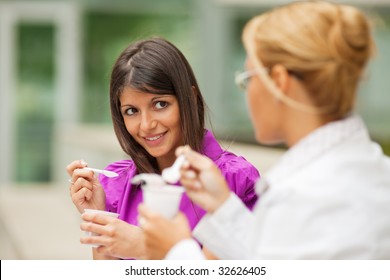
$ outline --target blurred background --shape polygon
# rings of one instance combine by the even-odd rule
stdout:
[[[109,109],[108,90],[111,68],[121,51],[132,41],[153,36],[164,37],[174,43],[190,61],[210,110],[209,118],[214,132],[226,148],[244,156],[264,173],[282,155],[283,147],[263,147],[255,143],[243,95],[234,84],[234,73],[243,68],[245,57],[240,38],[242,27],[248,19],[275,6],[293,1],[271,0],[71,0],[34,1],[0,0],[0,259],[90,259],[90,248],[80,245],[79,215],[69,197],[65,166],[74,159],[85,159],[92,167],[103,168],[109,163],[126,157],[121,151],[112,129]],[[333,1],[351,3],[362,8],[376,19],[375,35],[378,46],[378,53],[369,70],[359,92],[358,110],[366,122],[373,138],[382,145],[386,153],[390,155],[390,81],[387,69],[390,64],[390,0]]]

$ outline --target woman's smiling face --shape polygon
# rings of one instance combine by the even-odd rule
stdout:
[[[183,144],[182,130],[180,124],[180,114],[178,102],[174,95],[164,95],[141,92],[127,86],[123,91],[120,97],[121,107],[121,111],[125,124],[126,128],[129,133],[151,156],[168,162],[174,160],[175,156],[174,152],[177,147]]]

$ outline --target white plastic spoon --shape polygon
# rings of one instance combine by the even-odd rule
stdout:
[[[167,182],[171,184],[173,184],[177,182],[180,178],[180,169],[183,164],[185,161],[185,156],[183,155],[179,155],[181,156],[177,157],[174,163],[171,167],[167,168],[162,171],[162,178]]]
[[[92,171],[99,174],[102,174],[110,178],[115,177],[119,176],[118,175],[118,174],[112,171],[96,169],[97,168],[84,167],[84,169]]]

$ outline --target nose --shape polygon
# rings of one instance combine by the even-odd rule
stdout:
[[[148,131],[154,129],[157,125],[157,121],[155,118],[153,113],[151,112],[142,112],[141,116],[140,129],[144,131]]]

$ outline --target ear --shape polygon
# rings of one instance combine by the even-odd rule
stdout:
[[[275,84],[282,92],[286,93],[288,90],[290,86],[290,76],[287,70],[284,66],[280,64],[277,64],[272,67],[270,75],[273,80]]]

